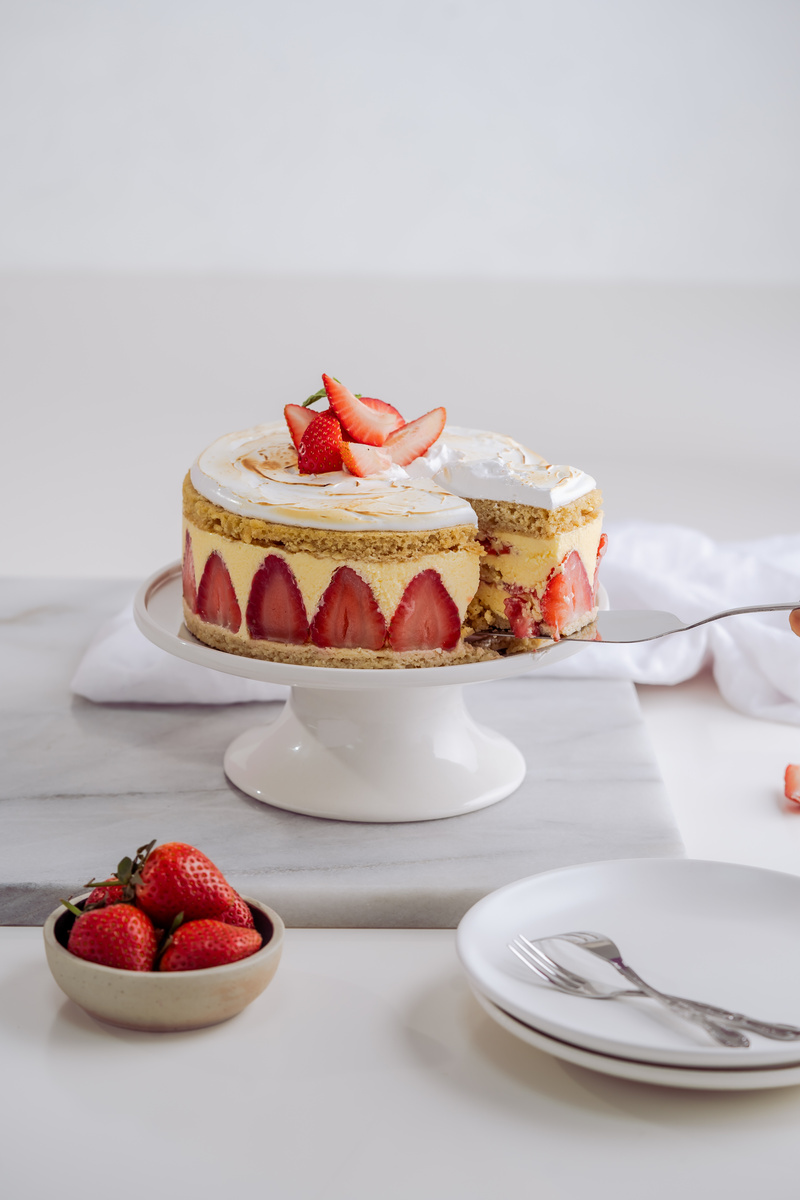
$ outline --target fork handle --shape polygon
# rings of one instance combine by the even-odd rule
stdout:
[[[747,1048],[750,1044],[749,1039],[742,1033],[722,1025],[688,1001],[662,993],[648,984],[632,969],[619,958],[607,959],[621,975],[651,998],[659,1002],[676,1015],[701,1026],[716,1043],[733,1048]]]
[[[800,1028],[790,1025],[760,1021],[740,1013],[731,1012],[719,1007],[677,996],[670,996],[674,1000],[680,1000],[693,1006],[702,1012],[712,1017],[734,1026],[773,1040],[788,1041],[800,1040]]]

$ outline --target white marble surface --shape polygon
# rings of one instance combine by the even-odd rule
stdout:
[[[386,826],[320,820],[267,807],[236,790],[223,776],[222,753],[236,734],[277,714],[279,705],[179,706],[95,705],[67,694],[72,669],[97,624],[126,601],[129,583],[4,581],[2,648],[10,670],[1,701],[7,766],[0,809],[0,919],[5,923],[39,923],[61,895],[112,869],[120,857],[152,838],[196,843],[217,862],[238,889],[274,905],[290,926],[453,927],[473,901],[502,884],[544,869],[600,859],[681,853],[681,845],[631,684],[616,681],[539,680],[533,675],[467,689],[468,706],[482,723],[502,729],[525,752],[529,772],[520,790],[495,806],[457,818]]]

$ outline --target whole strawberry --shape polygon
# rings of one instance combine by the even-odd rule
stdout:
[[[245,901],[237,894],[235,901],[225,910],[216,919],[233,926],[248,928],[254,928],[254,922],[251,910]]]
[[[125,887],[120,883],[111,883],[107,885],[97,885],[87,898],[84,905],[85,909],[101,907],[122,902],[128,899]]]
[[[159,969],[163,972],[174,972],[209,968],[233,962],[248,957],[259,949],[262,943],[261,935],[254,929],[241,928],[213,919],[200,919],[180,926],[174,933],[161,958]]]
[[[80,958],[106,966],[135,971],[152,971],[157,949],[157,935],[152,922],[146,914],[132,905],[123,902],[81,913],[70,930],[67,947],[70,952]]]
[[[202,918],[215,918],[231,906],[238,896],[212,861],[197,849],[187,844],[174,842],[162,844],[152,849],[139,869],[135,887],[136,902],[152,919],[156,925],[167,927],[180,912],[186,922]]]
[[[341,427],[333,412],[329,409],[315,415],[302,436],[298,450],[298,470],[300,474],[319,474],[341,470],[342,464],[341,448],[342,444],[342,434]]]

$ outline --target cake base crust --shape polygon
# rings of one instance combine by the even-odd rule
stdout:
[[[309,643],[296,645],[265,640],[250,640],[245,644],[227,629],[204,621],[194,614],[184,600],[184,622],[191,633],[200,641],[216,649],[241,656],[297,665],[320,667],[358,669],[403,669],[465,664],[493,660],[503,656],[500,652],[484,645],[472,645],[462,641],[452,651],[438,650],[419,650],[399,653],[388,648],[375,651],[356,648],[321,648]]]

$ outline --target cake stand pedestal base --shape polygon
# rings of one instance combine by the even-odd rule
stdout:
[[[334,697],[329,689],[293,687],[283,712],[272,724],[247,731],[230,744],[223,761],[227,777],[246,794],[276,807],[313,816],[365,822],[404,822],[449,817],[492,805],[517,789],[526,775],[523,754],[503,735],[478,725],[467,712],[461,685],[340,691]]]

